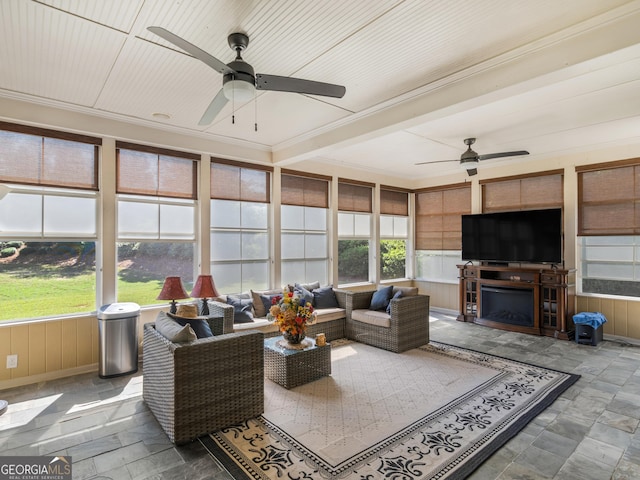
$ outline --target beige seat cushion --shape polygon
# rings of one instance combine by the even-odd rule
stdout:
[[[352,310],[351,316],[352,320],[355,320],[372,325],[389,328],[390,326],[390,315],[385,312],[381,311],[375,311],[363,309]]]
[[[234,332],[250,330],[258,330],[264,333],[274,332],[277,331],[277,326],[272,322],[266,319],[255,318],[253,322],[246,323],[234,324]]]
[[[319,309],[315,310],[317,318],[317,322],[320,323],[345,318],[345,309],[341,308],[325,308],[323,309]]]

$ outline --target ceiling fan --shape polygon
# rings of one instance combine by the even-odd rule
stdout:
[[[518,151],[502,152],[480,155],[478,155],[475,151],[471,149],[471,145],[475,143],[476,139],[474,138],[468,138],[463,141],[468,147],[466,151],[461,156],[459,160],[456,159],[452,160],[443,160],[429,161],[417,163],[415,165],[450,162],[455,161],[459,161],[462,168],[466,169],[469,176],[477,175],[477,169],[479,161],[484,160],[505,157],[528,155],[529,151]]]
[[[151,25],[148,30],[180,48],[206,64],[223,75],[223,87],[217,94],[202,116],[199,125],[209,125],[229,100],[244,102],[254,98],[255,90],[267,90],[326,96],[338,98],[342,98],[346,90],[344,86],[290,77],[262,74],[255,74],[253,67],[242,59],[241,52],[246,49],[249,43],[249,37],[243,33],[233,33],[228,36],[228,44],[236,53],[236,58],[228,64],[224,63],[201,49],[178,36],[161,27]]]

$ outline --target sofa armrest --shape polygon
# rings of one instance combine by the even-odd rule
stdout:
[[[333,290],[337,300],[339,307],[346,310],[346,305],[347,299],[346,301],[348,291],[346,290],[334,288]]]
[[[234,330],[234,307],[228,304],[212,300],[208,301],[210,315],[216,317],[223,317],[223,333],[232,333]]]
[[[405,326],[409,323],[414,322],[419,322],[423,323],[425,319],[428,323],[430,297],[427,295],[419,295],[408,296],[390,300],[390,312],[392,328],[394,324]]]

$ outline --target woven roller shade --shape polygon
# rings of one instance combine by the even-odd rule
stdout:
[[[361,212],[372,213],[372,187],[341,182],[338,183],[338,209],[341,211]]]
[[[461,250],[461,215],[471,213],[471,184],[466,184],[461,186],[452,186],[448,188],[425,191],[416,193],[416,250]]]
[[[481,183],[483,204],[482,211],[486,213],[521,210],[526,210],[563,207],[563,173],[552,172],[545,174],[512,179],[506,179]]]
[[[116,189],[117,193],[133,194],[149,196],[159,196],[173,198],[197,199],[197,162],[189,159],[141,151],[119,148],[117,151],[116,176]]]
[[[293,205],[325,208],[329,208],[329,182],[325,180],[314,178],[285,174],[281,174],[281,203],[285,205]]]
[[[409,196],[407,192],[402,192],[393,190],[380,189],[380,214],[390,215],[409,216],[409,211],[408,206]]]
[[[0,181],[23,184],[62,187],[92,190],[98,190],[98,147],[89,143],[63,139],[40,136],[11,131],[0,131]]]
[[[211,197],[213,199],[270,203],[270,172],[260,169],[256,169],[223,163],[214,163],[211,163],[210,175]]]
[[[640,235],[640,165],[630,165],[625,167],[605,168],[593,171],[578,172],[578,235],[584,236],[601,235]]]

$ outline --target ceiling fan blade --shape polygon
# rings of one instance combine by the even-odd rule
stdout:
[[[318,95],[338,98],[342,98],[346,91],[345,87],[338,85],[290,77],[262,74],[256,74],[256,89],[261,90],[280,91],[297,93]]]
[[[460,162],[460,159],[453,159],[449,160],[442,160],[430,161],[415,163],[414,165],[434,164],[437,163],[456,162]]]
[[[477,168],[473,168],[471,169],[467,169],[468,176],[472,176],[477,175],[478,171]]]
[[[198,124],[202,126],[208,125],[213,122],[213,121],[226,104],[228,100],[224,94],[224,92],[221,88],[216,97],[212,101],[204,113],[201,119]]]
[[[236,73],[224,63],[203,50],[174,34],[161,27],[155,26],[151,26],[146,28],[153,33],[180,48],[191,55],[200,60],[221,74]]]
[[[527,155],[530,153],[527,151],[513,151],[511,152],[504,152],[496,153],[481,155],[478,156],[478,160],[484,160],[496,158],[508,157],[515,156]]]

